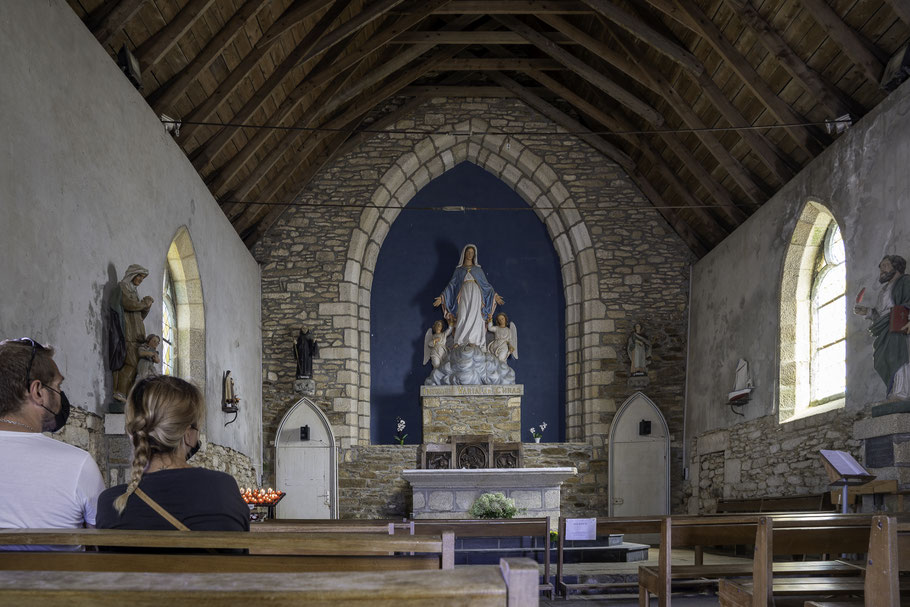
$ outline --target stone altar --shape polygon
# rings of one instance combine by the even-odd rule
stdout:
[[[519,517],[551,517],[551,528],[555,529],[560,513],[561,485],[567,479],[577,474],[576,467],[547,468],[475,469],[451,469],[433,470],[411,469],[402,471],[402,477],[410,483],[413,489],[413,497],[411,517],[417,519],[470,518],[468,511],[475,499],[483,493],[498,491],[515,500],[516,507],[524,510]]]

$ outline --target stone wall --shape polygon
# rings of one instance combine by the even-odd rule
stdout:
[[[421,386],[423,437],[425,443],[446,443],[450,435],[491,435],[499,442],[520,442],[522,437],[521,410],[522,385],[505,385],[499,386]]]
[[[409,132],[379,134],[327,166],[310,182],[297,207],[291,207],[255,247],[254,254],[262,265],[263,368],[264,440],[271,442],[281,418],[297,399],[293,391],[294,363],[290,345],[300,327],[309,327],[320,342],[320,357],[314,363],[315,401],[327,414],[340,447],[354,454],[370,440],[370,293],[373,270],[384,238],[399,211],[422,186],[462,161],[474,162],[516,190],[546,225],[561,264],[566,305],[566,440],[587,443],[597,454],[597,473],[603,475],[603,495],[579,495],[578,510],[606,512],[605,450],[609,426],[618,404],[634,392],[626,383],[629,368],[624,345],[635,321],[641,322],[655,346],[648,394],[667,418],[677,454],[681,445],[689,265],[694,257],[618,166],[514,99],[439,99],[431,99],[410,117],[394,125]],[[345,504],[347,493],[342,489],[342,510],[367,508],[358,503]],[[273,477],[271,453],[264,464],[266,478]],[[478,133],[470,136],[434,135],[461,131]],[[370,511],[384,510],[388,506],[371,502]],[[388,504],[398,503],[399,497],[389,494]],[[503,136],[507,130],[521,134]]]
[[[688,494],[688,513],[695,514],[715,512],[717,500],[721,498],[753,498],[767,496],[813,494],[831,490],[827,487],[829,481],[819,454],[820,448],[847,451],[862,463],[862,441],[853,437],[853,425],[859,415],[836,410],[782,424],[778,423],[775,416],[768,416],[736,425],[724,430],[709,432],[697,437],[694,448],[689,455],[690,480]]]

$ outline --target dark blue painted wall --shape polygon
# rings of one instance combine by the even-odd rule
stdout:
[[[508,359],[516,374],[516,382],[526,386],[522,403],[523,441],[531,441],[530,427],[546,421],[548,425],[543,441],[564,440],[565,398],[565,305],[558,257],[542,222],[510,187],[483,169],[466,161],[425,186],[400,213],[383,244],[378,258],[372,286],[371,315],[371,442],[393,443],[396,415],[406,419],[407,443],[422,443],[419,390],[432,367],[422,365],[424,332],[443,314],[431,304],[446,285],[458,263],[461,247],[470,242],[477,245],[479,262],[495,290],[506,300],[502,309],[518,327],[519,359]],[[446,212],[428,210],[450,205],[458,205],[497,210]]]

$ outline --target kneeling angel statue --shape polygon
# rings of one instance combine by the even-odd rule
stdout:
[[[488,351],[500,360],[504,362],[508,359],[509,355],[518,360],[517,326],[514,322],[510,323],[506,314],[501,312],[495,315],[495,325],[492,321],[488,322],[487,329],[494,335],[494,339],[488,344]]]
[[[450,320],[448,328],[443,331],[444,324],[442,320],[436,320],[431,328],[426,331],[424,342],[424,356],[423,365],[430,361],[434,369],[438,368],[445,357],[447,353],[446,343],[449,336],[452,332],[452,323]]]

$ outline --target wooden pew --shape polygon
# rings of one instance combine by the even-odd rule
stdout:
[[[888,517],[876,516],[870,523],[866,548],[855,545],[856,538],[851,539],[852,545],[841,544],[846,552],[867,552],[865,579],[836,579],[812,577],[769,579],[766,583],[755,578],[752,583],[722,580],[719,591],[720,605],[747,606],[773,604],[774,597],[834,597],[865,596],[865,604],[875,607],[896,607],[900,604],[898,571],[910,567],[910,525]],[[779,551],[769,543],[760,551],[756,549],[756,567],[770,559],[770,555]],[[835,546],[840,529],[830,534],[826,541]],[[864,605],[863,601],[855,601],[856,605]],[[904,555],[903,561],[899,556],[902,551]]]
[[[861,571],[858,567],[842,561],[808,561],[773,563],[772,555],[818,554],[848,552],[863,552],[868,543],[870,519],[869,515],[803,514],[780,514],[773,516],[713,516],[693,517],[689,516],[666,518],[661,524],[661,545],[658,566],[640,566],[639,571],[639,601],[641,605],[648,605],[651,593],[658,596],[660,606],[670,605],[670,593],[673,580],[687,579],[697,583],[724,583],[723,577],[752,577],[756,593],[768,594],[773,574],[795,575],[857,576]],[[751,544],[755,546],[755,561],[739,564],[707,565],[671,565],[671,552],[674,547],[709,545],[717,544]]]
[[[544,553],[544,573],[539,589],[553,597],[554,587],[550,580],[550,550],[549,545],[550,517],[534,518],[492,519],[483,520],[463,519],[421,519],[412,521],[415,535],[439,535],[447,531],[453,531],[456,538],[463,537],[511,538],[520,537],[541,537]],[[523,548],[503,548],[502,551],[519,551]]]
[[[612,534],[641,533],[656,533],[660,532],[662,521],[667,517],[661,516],[654,516],[650,517],[600,517],[596,519],[596,535],[601,536]],[[558,524],[557,564],[556,583],[556,592],[567,598],[569,591],[576,590],[587,591],[601,589],[635,586],[636,582],[622,583],[583,583],[569,584],[564,581],[564,566],[566,517],[560,517]]]
[[[404,568],[427,568],[426,559],[389,556],[398,553],[408,556],[418,553],[427,553],[436,563],[435,568],[454,569],[454,535],[450,532],[437,536],[389,535],[385,533],[343,533],[268,531],[254,532],[156,531],[81,529],[0,529],[0,545],[43,545],[98,546],[139,549],[145,548],[166,549],[246,549],[250,555],[199,555],[250,559],[263,558],[267,555],[298,555],[304,558],[295,566],[306,571],[306,560],[311,561],[313,570],[368,568],[373,562],[378,567],[389,569],[399,564]],[[14,567],[18,552],[0,553],[2,568]],[[70,568],[69,561],[59,558],[61,568]],[[197,559],[201,567],[216,562]],[[101,558],[85,563],[99,563],[98,567],[105,567]],[[262,561],[256,566],[261,570],[271,561]],[[93,554],[81,553],[74,556],[100,556]],[[50,567],[52,556],[45,552]],[[273,559],[272,563],[281,564],[281,559]],[[364,557],[375,557],[372,561]]]
[[[125,604],[135,607],[158,607],[162,605],[224,606],[266,604],[270,607],[360,605],[375,607],[414,607],[426,605],[488,607],[537,607],[539,603],[537,588],[538,567],[531,559],[503,559],[499,565],[462,567],[450,570],[371,572],[331,572],[318,575],[291,573],[177,573],[61,572],[48,576],[46,571],[9,571],[0,576],[0,605],[79,606],[118,607]]]
[[[716,511],[723,514],[737,513],[742,514],[780,512],[816,512],[823,511],[832,512],[836,510],[836,506],[832,502],[829,493],[794,496],[775,496],[756,498],[722,498],[717,500]]]

